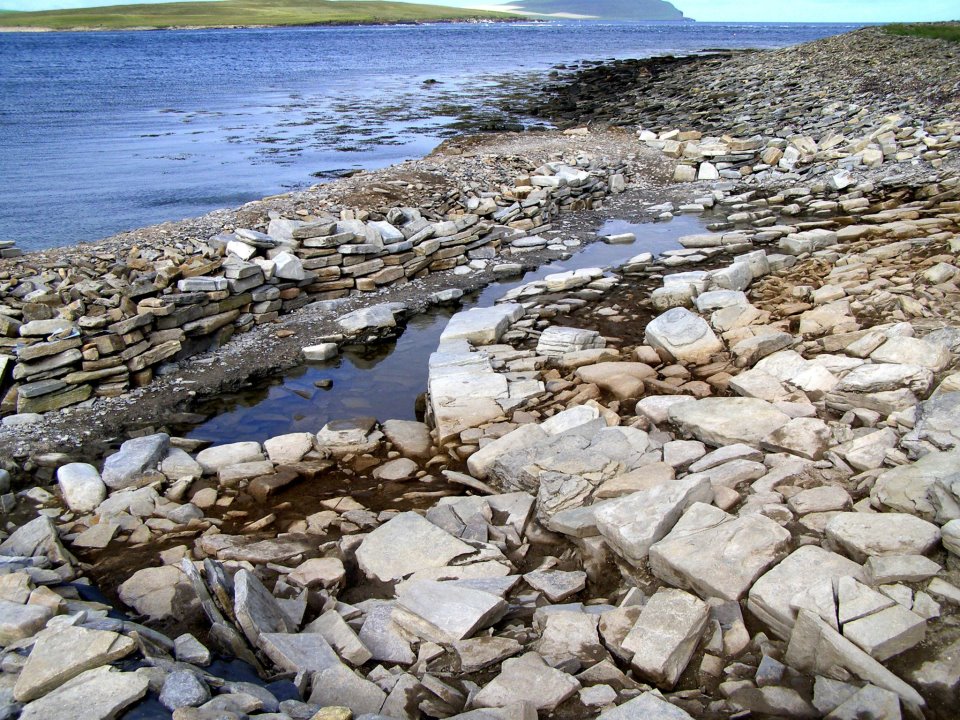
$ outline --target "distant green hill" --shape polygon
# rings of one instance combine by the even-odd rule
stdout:
[[[517,0],[514,4],[526,11],[542,14],[554,14],[559,13],[592,16],[607,20],[685,20],[684,14],[670,3],[663,0]]]
[[[139,5],[123,5],[37,12],[13,12],[0,14],[0,29],[33,27],[59,30],[80,29],[111,29],[254,26],[293,26],[335,24],[364,24],[410,22],[428,22],[475,19],[508,19],[508,14],[400,2],[308,0],[224,0],[217,2],[185,2]]]

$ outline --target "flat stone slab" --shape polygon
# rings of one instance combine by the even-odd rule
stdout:
[[[259,648],[279,667],[286,671],[296,673],[303,671],[318,672],[341,663],[340,659],[335,651],[321,634],[304,632],[299,634],[281,633],[261,633]]]
[[[45,696],[26,705],[20,716],[21,720],[76,720],[80,718],[87,720],[111,720],[119,716],[123,710],[146,695],[149,683],[145,675],[131,672],[119,672],[107,667],[100,667],[83,673],[53,690]]]
[[[392,616],[396,603],[388,601],[369,601],[369,606],[365,608],[366,616],[358,637],[375,660],[392,664],[411,664],[417,659],[411,647],[410,635],[393,622]]]
[[[806,610],[800,610],[791,634],[785,660],[786,664],[801,672],[829,677],[838,667],[865,681],[895,693],[906,702],[921,707],[925,706],[925,701],[917,691],[848,639],[841,635],[815,614]]]
[[[924,640],[926,632],[926,621],[900,604],[895,604],[884,609],[847,623],[843,627],[843,635],[880,662],[884,661],[915,646]]]
[[[552,711],[561,703],[579,690],[581,684],[572,676],[548,666],[539,654],[530,651],[521,657],[504,661],[501,673],[483,688],[474,698],[474,706],[482,708],[491,708],[504,707],[520,702],[529,702],[539,711]]]
[[[878,477],[871,490],[871,503],[876,507],[919,516],[926,520],[943,524],[960,516],[960,499],[951,488],[956,484],[960,465],[960,449],[947,452],[930,452],[911,464],[898,466],[885,471]]]
[[[14,697],[20,702],[26,702],[43,696],[84,672],[123,658],[135,650],[137,644],[131,639],[113,632],[67,626],[47,629],[37,640],[14,686]]]
[[[638,697],[612,709],[604,711],[597,720],[693,720],[692,716],[682,709],[670,703],[654,692],[646,692]]]
[[[394,612],[393,621],[426,640],[444,644],[449,644],[470,637],[479,630],[496,622],[507,612],[508,604],[502,598],[496,595],[450,582],[441,582],[430,580],[416,580],[404,584],[398,595],[398,609],[406,612]]]
[[[385,692],[374,683],[361,677],[341,663],[313,675],[312,692],[308,702],[323,707],[347,707],[352,711],[355,717],[366,714],[377,714],[382,708],[387,696]]]
[[[391,419],[386,421],[382,425],[382,430],[387,438],[404,456],[423,460],[429,459],[432,446],[432,440],[428,427],[422,422]]]
[[[30,637],[44,628],[47,622],[53,615],[53,611],[49,608],[37,605],[23,604],[0,598],[0,646],[6,646],[17,641]]]
[[[328,610],[304,628],[304,633],[319,633],[344,661],[355,667],[362,665],[371,659],[372,655],[369,650],[359,639],[355,631],[336,610]]]
[[[238,624],[251,644],[258,647],[260,635],[264,633],[286,633],[294,630],[274,597],[254,574],[242,568],[234,577],[234,610]]]
[[[936,576],[942,569],[939,564],[921,555],[895,555],[891,556],[875,556],[868,558],[864,567],[873,584],[878,585],[902,582],[921,582]]]
[[[547,615],[540,639],[535,647],[537,651],[550,665],[558,665],[570,659],[577,659],[584,667],[589,667],[604,659],[607,655],[607,651],[601,643],[598,632],[598,615],[581,612],[555,612]]]
[[[940,542],[941,534],[937,526],[914,516],[902,513],[852,513],[837,513],[828,523],[825,532],[828,541],[835,547],[841,549],[857,562],[863,562],[871,556],[916,554],[921,555],[928,553]]]
[[[806,546],[799,548],[757,580],[749,591],[747,608],[782,639],[788,639],[796,618],[796,611],[792,603],[795,597],[824,580],[831,584],[845,575],[864,581],[862,567],[849,559],[816,546]]]
[[[192,588],[180,568],[174,565],[145,568],[137,571],[118,587],[118,595],[125,604],[133,608],[139,613],[154,620],[162,620],[182,613],[194,596]]]
[[[636,362],[602,362],[583,366],[576,371],[576,375],[585,383],[592,383],[621,400],[640,397],[644,390],[644,379],[656,378],[656,372],[647,364]]]
[[[523,647],[519,642],[512,638],[489,636],[476,637],[454,643],[454,648],[460,660],[461,671],[465,673],[472,673],[500,662],[521,652]]]
[[[631,667],[641,676],[664,688],[672,688],[679,679],[694,652],[709,618],[709,609],[705,603],[687,592],[670,588],[662,588],[653,595],[644,607],[636,623],[623,642],[623,648],[632,654]]]
[[[605,502],[594,514],[597,529],[615,552],[636,566],[640,566],[647,556],[650,547],[669,532],[686,509],[697,502],[710,503],[713,499],[713,490],[708,477],[695,475],[659,483],[651,488]]]
[[[698,401],[674,404],[668,410],[668,418],[681,432],[692,436],[708,445],[719,447],[741,443],[759,448],[762,441],[789,422],[790,417],[776,408],[773,404],[754,398],[705,398]]]
[[[394,303],[386,303],[354,311],[338,317],[336,322],[340,330],[347,335],[356,335],[371,330],[379,330],[396,327],[395,310],[397,310]]]
[[[399,580],[421,569],[446,566],[455,558],[475,552],[474,548],[449,534],[414,512],[406,512],[398,515],[367,535],[356,552],[358,564],[366,575],[387,582]]]
[[[600,349],[605,347],[606,340],[596,331],[560,326],[551,326],[545,329],[538,340],[536,354],[557,358],[568,353],[592,349]],[[589,278],[583,278],[584,282],[588,282]]]
[[[535,571],[527,573],[523,576],[524,581],[533,588],[541,592],[553,603],[561,602],[581,591],[586,587],[587,574],[582,571]]]
[[[455,314],[450,320],[441,335],[440,343],[460,339],[466,340],[475,346],[495,344],[511,324],[522,317],[524,313],[523,307],[517,304],[507,303],[486,308],[475,308]]]
[[[683,515],[669,534],[650,548],[649,560],[651,572],[673,586],[691,590],[703,598],[718,597],[730,600],[738,600],[745,594],[756,579],[788,554],[791,543],[791,534],[774,521],[761,515],[733,516],[716,507],[696,502]]]

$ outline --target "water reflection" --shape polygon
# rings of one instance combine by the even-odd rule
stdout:
[[[460,309],[489,306],[511,289],[554,273],[589,267],[613,267],[642,252],[658,253],[679,247],[677,239],[684,235],[704,232],[705,220],[695,216],[680,216],[668,223],[635,224],[622,220],[609,220],[600,227],[599,235],[633,232],[637,238],[633,244],[610,245],[600,242],[592,244],[568,258],[549,263],[518,278],[490,284],[480,292],[464,296],[460,308],[435,307],[410,319],[406,329],[396,341],[374,345],[347,345],[336,360],[299,366],[278,377],[259,381],[255,387],[221,395],[198,405],[196,411],[214,416],[188,433],[188,437],[220,443],[252,440],[258,441],[289,432],[317,432],[328,420],[369,415],[381,419],[416,419],[416,397],[426,389],[429,355],[436,349],[441,334],[451,316]],[[329,390],[317,386],[323,381],[333,381]]]

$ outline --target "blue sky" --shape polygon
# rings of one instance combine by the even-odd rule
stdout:
[[[899,0],[673,0],[673,4],[688,16],[702,21],[857,22],[914,21],[960,19],[960,6],[956,0],[922,0],[910,3]],[[31,10],[121,4],[141,4],[158,0],[0,0],[0,9]],[[507,4],[506,0],[432,0],[434,4],[464,7],[489,6]],[[522,4],[522,0],[516,0],[517,4]]]

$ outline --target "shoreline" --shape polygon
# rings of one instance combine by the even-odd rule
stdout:
[[[119,235],[99,243],[107,288],[70,278],[69,248],[0,263],[0,272],[23,262],[46,283],[14,298],[31,315],[60,290],[79,316],[85,294],[114,304],[118,328],[85,343],[54,334],[27,346],[66,354],[80,347],[113,372],[120,346],[173,342],[164,318],[202,301],[243,329],[231,303],[250,307],[249,331],[207,354],[168,367],[152,385],[40,420],[41,448],[28,425],[0,430],[0,444],[35,488],[0,497],[19,527],[0,547],[9,560],[13,641],[44,658],[50,636],[69,647],[54,657],[69,676],[99,665],[101,676],[84,678],[96,699],[107,682],[126,684],[114,701],[128,707],[150,692],[174,703],[192,693],[174,717],[190,720],[228,709],[303,717],[525,717],[548,711],[560,720],[656,716],[713,720],[749,713],[798,717],[917,716],[947,720],[960,686],[960,493],[954,474],[960,443],[960,102],[960,53],[937,41],[895,40],[868,29],[794,48],[662,66],[621,62],[582,71],[553,93],[554,114],[567,131],[454,138],[426,158],[196,218]],[[194,378],[221,363],[237,382],[315,342],[331,353],[347,338],[367,343],[396,332],[400,299],[415,313],[433,290],[486,281],[507,265],[534,264],[591,233],[607,213],[663,220],[680,213],[711,214],[710,232],[682,237],[680,250],[637,255],[617,269],[564,273],[514,289],[493,308],[454,315],[431,359],[425,423],[344,419],[310,432],[211,447],[167,434],[160,419],[194,389]],[[273,265],[281,231],[304,244],[286,244],[325,276],[322,301],[267,319],[308,280],[226,288]],[[78,574],[89,577],[146,624],[98,619],[96,606],[44,596]],[[35,715],[74,691],[41,685],[29,659],[2,673]],[[233,685],[207,668],[212,652],[246,659],[264,679],[297,678],[282,689]],[[118,416],[146,415],[118,449],[82,439],[97,410]],[[164,651],[143,650],[149,671],[107,670],[116,659],[139,652],[127,636],[140,633]],[[148,264],[183,274],[183,288],[139,291]],[[92,643],[91,632],[107,633],[116,650],[79,665],[69,650]],[[228,248],[198,246],[220,232]],[[64,611],[86,613],[58,629]]]

